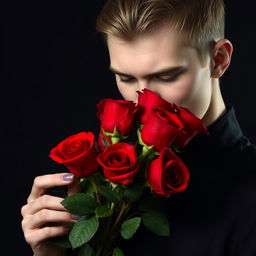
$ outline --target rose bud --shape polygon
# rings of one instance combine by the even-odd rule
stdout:
[[[138,104],[139,112],[138,110],[139,120],[140,124],[144,124],[150,117],[152,113],[153,112],[151,112],[153,108],[159,108],[169,110],[171,107],[170,103],[169,103],[159,96],[159,95],[152,91],[148,89],[143,89],[143,91],[138,91]]]
[[[155,108],[152,112],[151,118],[147,120],[147,121],[144,125],[141,130],[141,138],[144,144],[145,144],[149,147],[153,145],[153,149],[158,152],[164,147],[169,147],[177,136],[183,133],[183,124],[178,117],[174,114],[163,109]]]
[[[174,144],[179,148],[185,147],[189,142],[192,138],[198,134],[203,134],[208,135],[209,133],[207,129],[204,125],[202,121],[193,114],[187,109],[173,104],[173,110],[174,112],[184,124],[184,133],[176,137],[173,143]]]
[[[105,132],[111,133],[115,133],[115,128],[116,128],[119,135],[124,136],[128,135],[131,131],[134,123],[134,119],[137,109],[135,105],[136,104],[131,101],[120,100],[108,99],[102,99],[97,105],[98,110],[97,115],[98,118],[101,122],[101,126]]]
[[[109,146],[105,148],[103,152],[99,154],[97,159],[98,163],[102,166],[104,175],[108,180],[116,184],[125,185],[133,182],[135,176],[138,171],[139,166],[138,161],[136,154],[135,146],[125,143],[117,143]]]
[[[150,163],[147,170],[147,181],[150,186],[156,194],[164,195],[167,199],[171,194],[182,192],[187,188],[190,176],[189,170],[181,159],[177,156],[171,150],[167,148],[163,148],[160,153],[160,156],[151,162]]]
[[[64,164],[70,172],[79,177],[86,177],[97,171],[99,165],[96,160],[97,156],[96,150],[94,146],[94,134],[90,132],[82,132],[68,137],[60,143],[50,151],[50,158],[51,158],[58,163]]]

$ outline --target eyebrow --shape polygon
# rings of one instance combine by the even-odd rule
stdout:
[[[150,74],[146,75],[147,76],[152,76],[164,74],[166,73],[171,74],[176,74],[182,72],[183,72],[188,68],[186,68],[182,66],[179,66],[175,67],[170,67],[164,68]],[[124,73],[110,66],[109,69],[109,70],[115,74],[122,76],[133,77],[132,75]]]

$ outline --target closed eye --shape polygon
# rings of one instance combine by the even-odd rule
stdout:
[[[179,76],[185,72],[186,71],[182,71],[175,74],[157,74],[149,76],[149,79],[155,80],[166,83],[176,81],[179,77]],[[119,79],[120,82],[127,83],[131,83],[135,81],[137,79],[133,77],[132,76],[120,74],[116,74],[116,75]]]
[[[156,75],[155,77],[156,79],[161,81],[164,82],[169,82],[176,81],[181,74],[182,73],[177,73],[179,74],[171,75]]]
[[[128,76],[118,75],[120,81],[123,82],[127,83],[130,82],[134,81],[135,78]]]

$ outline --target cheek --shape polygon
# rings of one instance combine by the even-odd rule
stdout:
[[[187,108],[198,117],[200,118],[204,115],[208,108],[211,100],[211,83],[210,76],[208,70],[202,70],[196,73],[198,75],[191,75],[186,87],[186,95],[183,100],[182,105]]]
[[[137,99],[138,95],[136,91],[138,90],[133,86],[131,85],[126,85],[125,83],[121,83],[117,77],[116,80],[117,87],[120,93],[124,99],[130,101],[137,102]]]
[[[204,115],[209,105],[211,97],[211,86],[210,77],[207,70],[191,70],[191,72],[187,73],[183,76],[178,81],[171,84],[166,87],[161,87],[160,95],[166,100],[170,102],[174,102],[176,104],[186,108],[190,110],[195,115],[200,118]]]
[[[192,73],[186,76],[182,82],[181,86],[180,95],[180,104],[185,104],[190,101],[190,99],[196,96],[196,94],[198,86],[198,80],[199,78],[197,74],[197,76]]]
[[[186,74],[177,81],[165,86],[161,86],[161,88],[160,93],[163,98],[169,102],[173,102],[178,105],[185,105],[188,100],[193,92],[194,88],[195,81],[195,77],[192,76],[188,74]]]

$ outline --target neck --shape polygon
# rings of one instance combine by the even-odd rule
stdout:
[[[213,123],[220,117],[225,113],[226,109],[224,101],[220,90],[219,81],[218,79],[213,79],[212,84],[212,94],[211,101],[206,113],[205,114],[202,119],[202,120],[206,127],[210,126]]]

